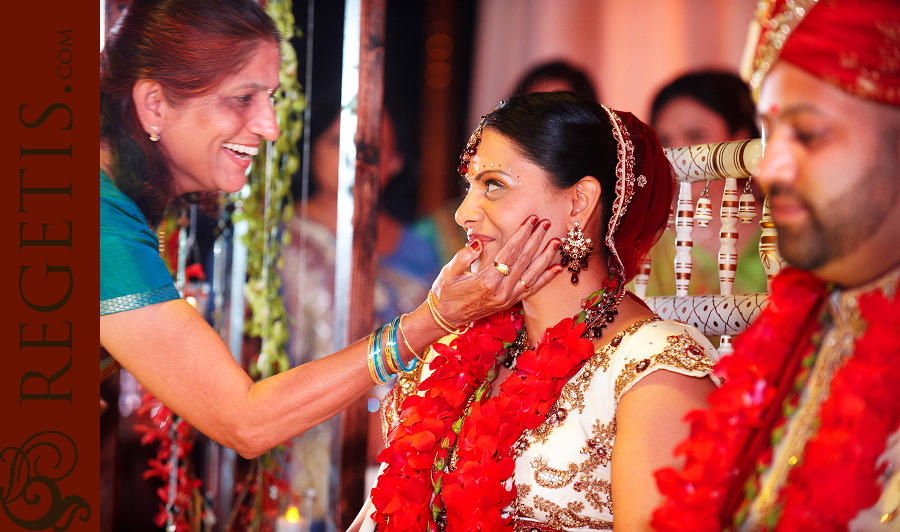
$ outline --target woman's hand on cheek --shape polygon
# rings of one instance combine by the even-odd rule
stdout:
[[[484,245],[475,239],[458,252],[450,262],[443,268],[432,289],[440,304],[439,312],[453,325],[463,326],[474,320],[507,308],[544,286],[563,269],[559,264],[551,265],[561,242],[555,238],[541,246],[551,225],[548,220],[540,221],[532,214],[493,257],[484,256]],[[478,273],[470,273],[471,264],[480,259]]]

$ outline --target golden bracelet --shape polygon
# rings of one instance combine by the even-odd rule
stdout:
[[[398,366],[396,355],[395,348],[391,348],[391,344],[389,340],[389,337],[392,331],[392,327],[391,322],[382,327],[382,336],[384,339],[384,344],[383,353],[386,364],[390,373],[395,374],[401,373],[401,370]]]
[[[423,363],[427,363],[425,359],[419,356],[419,354],[412,348],[407,339],[402,327],[402,318],[409,314],[402,314],[399,321],[398,326],[401,338],[406,346],[414,356],[418,360]]]
[[[375,384],[383,384],[383,382],[378,378],[375,366],[374,356],[372,347],[374,342],[374,332],[368,336],[368,338],[366,355],[367,359],[367,364],[369,369],[370,375]]]
[[[467,325],[463,328],[459,329],[455,329],[444,317],[440,315],[432,298],[439,303],[437,296],[431,291],[429,291],[427,301],[430,310],[433,318],[438,325],[450,334],[455,334],[460,335],[464,333],[469,329],[469,325]]]

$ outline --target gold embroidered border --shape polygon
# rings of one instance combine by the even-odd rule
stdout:
[[[580,452],[597,460],[598,464],[606,467],[610,464],[613,445],[616,432],[616,421],[615,418],[607,424],[601,424],[600,420],[596,420],[592,428],[593,437],[587,441],[585,445]],[[596,469],[597,465],[591,468]]]
[[[595,477],[593,473],[601,466],[607,467],[610,462],[616,424],[615,419],[603,425],[598,419],[592,426],[593,437],[587,440],[579,453],[587,455],[587,459],[578,465],[570,463],[565,471],[550,467],[544,457],[536,456],[530,464],[534,470],[534,479],[537,484],[547,489],[559,489],[569,484],[578,476],[571,489],[579,493],[584,492],[584,498],[593,508],[600,512],[606,511],[613,514],[611,490],[611,483],[607,480]],[[533,510],[527,507],[523,496],[517,499],[517,509],[528,509],[528,515],[533,515]]]
[[[779,13],[775,13],[775,2],[771,0],[759,1],[759,7],[757,13],[757,25],[761,22],[769,27],[764,28],[757,26],[760,32],[765,32],[762,42],[752,44],[756,46],[752,64],[751,71],[745,73],[754,96],[757,101],[763,78],[777,61],[780,55],[781,49],[790,34],[815,5],[818,0],[787,0]]]
[[[515,532],[566,532],[564,529],[556,528],[535,520],[522,519],[518,517],[514,517],[513,522],[513,528]]]
[[[576,492],[585,492],[585,500],[595,509],[601,512],[605,510],[613,514],[611,487],[610,481],[594,476],[594,472],[602,466],[607,468],[611,461],[611,456],[616,430],[616,421],[614,417],[609,423],[601,424],[600,420],[596,420],[592,426],[592,437],[586,441],[579,453],[589,456],[579,467],[580,476],[573,486]]]
[[[803,461],[806,445],[817,429],[817,422],[821,406],[830,388],[833,376],[852,354],[859,339],[864,334],[867,327],[858,306],[859,297],[869,292],[880,292],[890,300],[895,299],[900,270],[896,270],[872,283],[841,293],[836,301],[832,299],[828,307],[831,324],[824,335],[808,378],[807,391],[800,401],[786,426],[782,442],[775,450],[769,470],[760,480],[760,491],[750,508],[751,516],[756,519],[765,520],[779,509],[779,494],[792,468]]]
[[[398,426],[400,420],[401,406],[404,400],[408,397],[417,393],[417,389],[418,385],[421,381],[422,372],[426,364],[420,363],[410,372],[404,373],[400,373],[397,379],[395,386],[386,395],[381,407],[381,414],[382,430],[384,441],[387,442],[388,436],[392,430]],[[423,354],[423,359],[430,360],[431,351],[430,348]]]
[[[539,496],[535,496],[534,500],[536,508],[548,515],[547,523],[551,526],[559,528],[571,527],[570,528],[585,527],[595,530],[612,530],[613,526],[613,522],[579,516],[578,513],[584,511],[584,504],[579,502],[569,502],[564,509],[556,504]]]
[[[611,482],[606,480],[584,475],[583,480],[576,481],[577,491],[585,491],[585,500],[595,509],[601,512],[605,510],[613,514],[611,487]]]
[[[714,364],[704,350],[689,333],[683,333],[678,335],[671,335],[667,337],[668,344],[662,352],[640,360],[634,359],[628,361],[617,378],[615,386],[615,395],[618,402],[626,388],[630,386],[641,373],[658,366],[671,367],[693,372],[707,372],[712,370]]]

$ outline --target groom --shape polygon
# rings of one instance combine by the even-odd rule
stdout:
[[[884,0],[782,0],[761,4],[759,39],[750,76],[765,140],[765,153],[757,180],[767,193],[778,234],[780,252],[791,266],[774,280],[769,307],[749,330],[735,341],[735,355],[723,359],[717,369],[726,383],[710,396],[710,410],[691,414],[692,435],[677,451],[686,456],[685,469],[658,471],[657,480],[667,500],[653,515],[656,530],[896,530],[900,522],[900,342],[900,2]]]

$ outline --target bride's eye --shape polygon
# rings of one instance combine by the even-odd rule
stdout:
[[[486,191],[489,193],[496,190],[503,188],[503,184],[496,180],[490,179],[485,182]]]

